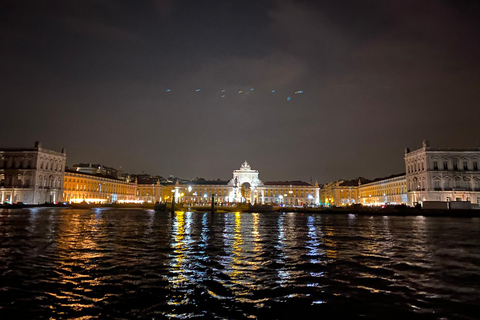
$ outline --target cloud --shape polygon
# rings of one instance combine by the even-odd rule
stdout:
[[[135,32],[133,32],[122,27],[108,24],[103,22],[99,22],[91,20],[83,19],[72,17],[65,17],[61,19],[65,26],[74,32],[81,35],[95,39],[102,40],[112,40],[132,42],[142,42],[145,40],[142,36]]]
[[[286,52],[299,58],[307,60],[314,70],[325,68],[330,69],[345,57],[352,45],[352,40],[348,35],[335,20],[335,18],[307,3],[302,3],[291,1],[275,1],[273,7],[268,12],[268,16],[270,20],[269,29],[272,35],[277,38],[277,49]]]
[[[315,75],[339,76],[343,74],[349,77],[360,75],[387,75],[397,78],[411,77],[412,73],[422,77],[418,79],[446,72],[463,72],[474,64],[478,64],[478,54],[479,44],[477,27],[464,20],[457,8],[439,0],[417,1],[413,0],[399,1],[394,0],[361,2],[352,0],[340,0],[334,4],[322,2],[280,0],[274,2],[268,14],[270,21],[270,31],[278,40],[278,49],[289,53],[299,59],[303,59]]]
[[[250,58],[233,56],[219,60],[211,61],[203,65],[192,73],[186,74],[184,78],[180,80],[183,83],[197,82],[206,83],[219,83],[230,86],[255,85],[262,84],[263,86],[272,87],[287,86],[293,84],[300,79],[305,72],[306,67],[302,62],[291,55],[284,53],[273,53],[260,58]]]
[[[159,14],[160,16],[164,18],[169,16],[174,12],[175,8],[174,1],[172,0],[152,0],[152,5],[153,3],[154,8]]]

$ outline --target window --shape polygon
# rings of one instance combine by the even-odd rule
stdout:
[[[440,189],[440,181],[434,181],[434,188],[436,189]]]
[[[443,164],[444,170],[448,170],[448,162],[447,161],[443,161]]]
[[[434,170],[438,170],[438,163],[439,162],[435,161],[433,163]]]
[[[463,161],[463,169],[466,171],[468,171],[468,165],[467,161]]]
[[[453,170],[458,170],[458,161],[459,160],[455,159],[453,161]]]
[[[449,184],[450,181],[449,180],[445,180],[444,183],[444,188],[448,189],[450,186],[450,182]]]
[[[456,179],[455,182],[455,186],[456,188],[460,188],[461,186],[461,180],[460,179]]]
[[[477,171],[478,169],[478,163],[479,162],[475,161],[473,163],[473,170]]]

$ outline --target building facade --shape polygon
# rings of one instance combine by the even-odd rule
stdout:
[[[63,197],[65,202],[72,203],[77,203],[86,202],[88,203],[141,202],[137,196],[137,191],[138,187],[136,183],[129,182],[122,180],[110,178],[104,176],[81,173],[74,171],[66,171],[65,173],[63,187]]]
[[[59,152],[43,148],[40,142],[36,142],[34,148],[6,148],[0,149],[0,195],[1,203],[15,203],[22,202],[26,204],[37,204],[62,202],[63,198],[62,187],[64,179],[64,173],[66,161],[66,154],[65,150]]]
[[[265,182],[263,187],[259,188],[258,193],[261,204],[270,204],[292,206],[305,206],[318,205],[320,200],[320,189],[318,184],[313,185],[309,183],[301,181],[274,181],[270,182]]]
[[[160,183],[160,180],[157,178],[150,178],[145,179],[137,179],[136,182],[137,183],[136,200],[140,202],[153,203],[162,202],[162,195],[163,187]]]
[[[95,175],[99,175],[119,180],[123,180],[129,182],[134,181],[130,177],[130,175],[125,173],[121,170],[99,164],[83,163],[73,165],[72,170],[73,171],[81,173],[85,173]]]
[[[318,184],[313,185],[309,183],[300,181],[290,181],[262,182],[259,178],[259,174],[258,170],[253,170],[246,160],[238,170],[233,170],[233,177],[230,181],[218,180],[202,180],[184,181],[176,180],[176,183],[164,185],[163,190],[163,201],[171,201],[173,194],[177,202],[196,204],[210,204],[213,195],[217,203],[224,204],[244,203],[259,204],[287,205],[292,206],[318,205],[319,201],[319,188]]]
[[[480,205],[480,173],[479,169],[480,161],[480,147],[467,149],[439,148],[435,148],[431,147],[429,141],[425,140],[421,149],[411,151],[407,148],[405,152],[406,179],[407,191],[407,201],[408,205],[413,206],[428,201],[440,201],[444,202],[461,201],[469,201],[474,204]]]
[[[320,204],[327,206],[347,206],[352,205],[358,203],[358,180],[352,180],[348,181],[342,180],[336,181],[331,181],[324,185],[320,191]]]
[[[359,185],[358,189],[359,201],[362,205],[373,206],[398,205],[407,204],[406,181],[405,173],[386,178],[375,180],[369,183]]]

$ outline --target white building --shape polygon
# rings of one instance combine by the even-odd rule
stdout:
[[[429,142],[425,140],[422,148],[411,152],[408,148],[405,151],[406,181],[407,185],[407,204],[413,206],[417,204],[421,204],[425,201],[441,201],[445,202],[458,201],[469,201],[474,204],[480,204],[480,173],[479,169],[480,157],[480,147],[467,149],[439,148],[431,148]]]
[[[246,160],[241,166],[239,170],[234,170],[232,180],[230,180],[229,184],[232,188],[229,196],[232,202],[249,202],[254,203],[256,199],[255,198],[255,194],[259,195],[258,194],[258,188],[263,186],[263,182],[258,178],[259,173],[258,170],[252,170],[250,166]]]
[[[40,143],[36,142],[34,148],[4,148],[0,149],[0,197],[1,203],[9,203],[22,202],[28,204],[50,203],[61,202],[63,194],[64,171],[66,162],[66,154],[64,149],[60,152],[44,149]]]

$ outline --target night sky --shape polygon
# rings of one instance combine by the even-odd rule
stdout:
[[[48,149],[66,148],[69,166],[80,162],[100,163],[130,172],[187,178],[226,179],[246,160],[259,171],[261,180],[316,180],[320,183],[338,179],[373,178],[404,172],[404,147],[419,148],[424,138],[439,147],[475,147],[480,139],[480,1],[440,0],[232,1],[119,1],[97,0],[67,1],[2,1],[0,13],[0,80],[2,120],[0,128],[0,147],[31,147],[37,139]]]

